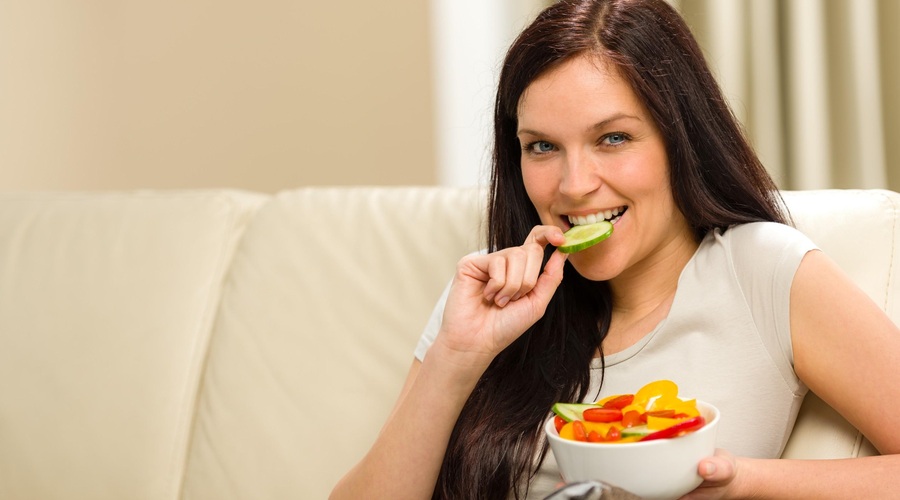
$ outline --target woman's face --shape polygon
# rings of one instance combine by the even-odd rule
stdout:
[[[568,61],[532,82],[523,93],[518,106],[518,137],[522,147],[521,165],[525,188],[544,225],[555,225],[565,230],[575,225],[607,219],[614,224],[613,236],[593,247],[571,255],[569,260],[581,275],[593,280],[610,280],[626,273],[651,269],[654,262],[663,262],[672,251],[693,251],[695,244],[686,220],[676,207],[670,187],[668,162],[663,139],[653,120],[630,86],[611,65],[596,57],[580,56]]]

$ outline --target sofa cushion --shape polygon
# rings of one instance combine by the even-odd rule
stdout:
[[[198,409],[198,418],[185,481],[185,499],[238,499],[326,498],[333,484],[367,451],[390,410],[413,359],[413,348],[435,302],[454,272],[456,260],[479,247],[480,194],[472,189],[414,188],[371,188],[303,189],[281,193],[257,214],[237,253],[223,295]]]
[[[900,194],[884,190],[811,190],[785,192],[784,197],[797,227],[807,235],[845,271],[896,323],[900,323],[900,304],[897,299],[900,295],[900,247]],[[873,455],[877,451],[863,436],[835,411],[814,394],[809,392],[804,401],[793,430],[782,457],[821,459]]]
[[[197,388],[222,281],[247,220],[263,199],[243,192],[209,192],[70,193],[0,194],[0,455],[0,498],[81,499],[178,499]]]
[[[808,236],[844,270],[896,323],[900,323],[900,303],[896,300],[900,293],[900,282],[897,278],[900,250],[897,246],[900,235],[900,193],[884,190],[834,190],[787,191],[782,194],[798,228]]]

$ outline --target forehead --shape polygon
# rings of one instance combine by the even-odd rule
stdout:
[[[532,122],[560,121],[569,123],[587,121],[593,123],[616,114],[625,114],[646,118],[647,114],[644,107],[628,82],[623,78],[615,65],[597,55],[581,55],[565,61],[537,78],[524,91],[519,101],[517,111],[520,127],[530,127],[537,124]]]

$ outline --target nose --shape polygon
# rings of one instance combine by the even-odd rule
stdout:
[[[600,169],[595,159],[588,153],[580,151],[570,152],[566,154],[562,177],[560,180],[559,189],[560,193],[571,198],[578,199],[595,192],[603,185]]]

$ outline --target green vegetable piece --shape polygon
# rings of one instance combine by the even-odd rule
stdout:
[[[583,410],[590,408],[598,408],[599,406],[595,404],[565,403],[555,403],[552,408],[553,412],[567,422],[570,422],[576,420],[583,420]]]
[[[647,425],[641,425],[628,428],[622,428],[621,433],[622,438],[631,437],[642,437],[647,435],[652,432]]]
[[[607,221],[601,221],[596,223],[574,226],[564,233],[567,242],[557,248],[564,253],[573,253],[583,250],[599,243],[609,237],[613,231],[613,224]]]

